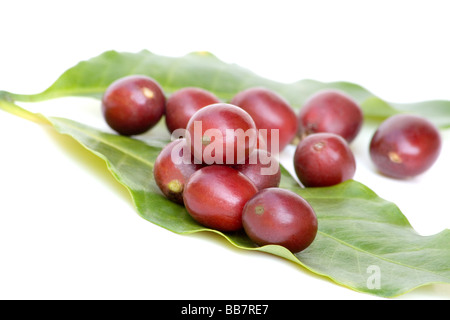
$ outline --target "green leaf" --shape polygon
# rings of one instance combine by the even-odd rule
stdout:
[[[133,74],[144,74],[152,77],[160,83],[167,94],[186,86],[196,86],[204,88],[213,92],[220,98],[226,101],[243,89],[254,86],[264,86],[274,90],[286,98],[295,109],[299,109],[310,95],[322,89],[331,88],[343,90],[353,97],[361,104],[366,118],[380,120],[384,119],[396,113],[411,112],[427,117],[441,127],[450,127],[450,101],[429,101],[407,104],[389,103],[359,85],[347,82],[339,82],[325,83],[307,79],[292,83],[282,83],[263,78],[252,72],[237,65],[225,63],[210,53],[206,52],[195,52],[182,57],[169,57],[154,54],[148,51],[142,51],[138,53],[121,53],[114,51],[108,51],[89,60],[81,62],[67,71],[52,85],[42,93],[33,95],[9,94],[4,92],[3,95],[18,101],[37,101],[66,96],[74,96],[101,97],[108,85],[118,78]]]
[[[128,189],[139,214],[148,221],[179,234],[185,234],[207,231],[216,233],[227,239],[229,243],[241,249],[263,251],[287,259],[351,289],[384,297],[392,297],[402,294],[420,286],[433,283],[450,283],[450,231],[446,230],[433,236],[421,236],[416,233],[405,217],[395,205],[380,198],[365,186],[355,181],[350,181],[333,187],[305,189],[299,187],[287,171],[283,169],[281,187],[294,191],[309,201],[317,213],[319,222],[319,231],[317,237],[311,246],[302,252],[294,255],[283,247],[274,245],[258,247],[242,232],[224,233],[201,226],[190,217],[183,206],[172,203],[163,197],[155,183],[152,173],[154,162],[163,145],[160,141],[150,139],[145,142],[126,137],[105,133],[68,119],[42,116],[21,108],[10,101],[0,100],[1,109],[33,121],[52,125],[58,132],[71,136],[86,148],[104,160],[114,177]]]

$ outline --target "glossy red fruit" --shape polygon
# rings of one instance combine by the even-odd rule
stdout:
[[[194,113],[200,109],[208,105],[221,102],[215,95],[208,91],[200,88],[192,87],[186,87],[175,92],[167,99],[166,110],[166,115],[165,119],[168,130],[172,133],[175,129],[186,129],[188,122]]]
[[[233,167],[248,177],[254,183],[258,190],[273,187],[278,187],[280,183],[281,177],[281,172],[279,163],[277,159],[266,150],[259,149],[255,149],[249,157],[244,164],[237,165]]]
[[[298,125],[295,113],[286,100],[278,94],[268,89],[260,87],[245,89],[232,98],[231,103],[236,105],[242,108],[249,113],[254,120],[258,130],[264,129],[267,130],[267,151],[274,153],[281,152],[293,139],[296,136]],[[278,138],[273,134],[272,129],[278,130]],[[272,146],[272,143],[276,143],[277,147]]]
[[[154,80],[146,76],[140,75],[133,75],[116,80],[108,87],[102,99],[102,110],[105,120],[111,128],[120,134],[128,136],[141,134],[147,131],[157,124],[162,117],[165,111],[165,96],[159,84]]]
[[[202,166],[193,163],[190,155],[190,151],[185,139],[181,139],[173,141],[163,148],[155,161],[153,173],[155,181],[162,192],[168,199],[179,204],[183,204],[183,191],[188,178],[196,171],[202,167]]]
[[[242,163],[246,160],[252,151],[256,148],[257,140],[257,135],[255,123],[249,114],[239,107],[230,104],[222,103],[217,103],[205,107],[197,111],[190,119],[187,126],[186,138],[192,149],[192,154],[199,163],[209,164],[227,164],[232,165]]]
[[[310,134],[324,132],[337,134],[341,136],[349,143],[353,141],[361,129],[363,122],[363,114],[359,105],[349,96],[341,91],[333,90],[324,90],[315,94],[308,99],[300,110],[298,118],[299,124],[299,134],[301,138]]]
[[[314,240],[316,236],[318,228],[318,221],[315,213],[313,209],[307,201],[298,195],[290,191],[279,188],[269,188],[261,191],[246,203],[242,216],[244,229],[249,238],[260,246],[272,244],[284,246],[293,253],[299,252],[307,248]]]
[[[294,154],[294,167],[298,178],[305,187],[321,187],[334,185],[353,178],[356,170],[356,164],[354,156],[346,141],[340,136],[330,133],[318,133],[307,136],[299,143]]]
[[[416,176],[428,170],[435,162],[440,154],[441,146],[441,137],[437,128],[429,121],[419,116],[402,114],[393,116],[384,121],[373,135],[370,145],[370,156],[376,166],[380,172],[388,176],[401,179]]]
[[[236,231],[242,228],[242,211],[247,201],[253,197],[257,192],[256,186],[244,175],[231,167],[218,165],[212,165],[203,168],[197,171],[191,176],[186,185],[183,195],[185,207],[194,220],[207,227],[222,231]]]

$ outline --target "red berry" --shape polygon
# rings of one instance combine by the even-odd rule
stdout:
[[[191,176],[186,185],[183,195],[185,207],[194,220],[207,227],[222,231],[236,231],[242,228],[242,211],[247,201],[257,193],[257,188],[246,176],[231,167],[218,165],[212,165],[203,168],[197,171]]]
[[[321,187],[334,185],[353,178],[356,168],[356,164],[354,156],[347,143],[342,137],[331,133],[318,133],[307,136],[299,143],[294,154],[294,166],[297,176],[302,184],[306,187]]]
[[[221,102],[215,95],[208,91],[200,88],[190,87],[186,87],[175,92],[167,99],[166,110],[166,125],[170,132],[172,132],[177,129],[186,129],[187,123],[195,112],[208,105]]]
[[[401,179],[416,176],[428,170],[435,162],[440,154],[441,146],[441,138],[438,129],[429,121],[419,116],[402,114],[390,117],[382,123],[373,135],[370,145],[370,156],[376,166],[380,172],[388,176]]]
[[[267,130],[267,150],[273,153],[280,152],[292,141],[296,134],[298,126],[295,113],[291,107],[285,99],[276,93],[268,89],[257,87],[244,90],[232,98],[231,103],[240,107],[249,113],[254,120],[258,130],[264,129]],[[272,141],[272,140],[272,129],[278,130],[278,141]],[[272,143],[277,143],[277,151],[273,148]],[[275,135],[273,139],[276,140]]]
[[[102,111],[105,119],[109,126],[120,134],[129,136],[141,134],[147,131],[157,124],[162,117],[165,111],[165,96],[159,84],[154,80],[146,76],[134,75],[119,79],[112,83],[107,89],[102,100]]]
[[[349,143],[354,140],[362,127],[363,119],[363,114],[359,105],[349,96],[342,92],[335,90],[324,90],[315,94],[308,99],[300,110],[298,118],[299,124],[299,133],[301,137],[314,133],[319,133],[324,132],[337,134],[341,136]]]
[[[163,148],[155,161],[153,173],[155,181],[160,189],[167,198],[172,201],[183,205],[183,198],[182,196],[185,185],[189,177],[196,171],[201,168],[201,166],[193,163],[190,156],[184,152],[189,150],[185,139],[180,139],[172,142]]]
[[[210,164],[228,164],[230,165],[242,163],[247,159],[252,151],[256,148],[257,140],[257,135],[255,123],[249,114],[239,107],[230,104],[222,103],[217,103],[205,107],[197,111],[190,119],[187,126],[186,138],[192,149],[192,153],[199,163]]]
[[[255,149],[244,164],[237,165],[233,167],[248,177],[255,185],[259,190],[272,187],[278,187],[280,183],[281,177],[281,173],[280,166],[278,160],[267,151],[260,149]]]
[[[309,246],[314,240],[316,236],[318,228],[318,223],[316,215],[313,209],[308,202],[298,195],[290,191],[279,188],[269,188],[261,191],[246,203],[242,216],[244,229],[249,238],[259,245],[267,245],[271,244],[280,245],[295,253],[303,250]]]

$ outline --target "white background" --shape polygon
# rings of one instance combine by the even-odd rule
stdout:
[[[362,85],[387,101],[408,102],[435,99],[450,99],[450,25],[448,1],[243,1],[133,1],[8,1],[2,3],[0,25],[0,89],[20,93],[37,93],[49,86],[61,73],[81,60],[88,59],[110,49],[135,52],[146,49],[159,54],[178,56],[199,50],[210,51],[226,62],[239,64],[267,78],[287,82],[308,78],[324,81],[351,81]],[[0,299],[375,299],[370,295],[355,292],[309,272],[294,264],[266,254],[237,250],[215,235],[206,234],[179,236],[145,221],[138,216],[125,189],[114,180],[101,161],[68,138],[57,134],[52,130],[0,111]],[[356,179],[366,184],[385,199],[395,202],[420,234],[429,235],[450,227],[450,210],[447,187],[450,176],[450,131],[443,131],[443,151],[436,165],[423,175],[409,181],[396,181],[376,174],[367,154],[367,145],[374,128],[367,126],[352,146],[358,161]],[[398,299],[450,299],[450,286],[441,284],[424,287],[403,295]],[[100,117],[97,101],[60,99],[48,103],[49,110],[57,105],[68,110],[89,110],[88,115]]]

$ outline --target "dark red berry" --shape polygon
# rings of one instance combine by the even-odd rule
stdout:
[[[421,117],[413,115],[402,114],[393,116],[384,121],[375,132],[370,143],[370,156],[376,166],[380,172],[388,176],[401,179],[416,176],[428,170],[435,162],[440,154],[441,146],[441,138],[438,129],[429,121]]]
[[[298,118],[299,124],[299,135],[303,137],[310,134],[324,132],[337,134],[341,136],[349,143],[353,141],[361,129],[363,121],[363,114],[359,105],[349,96],[341,91],[333,90],[324,90],[315,94],[308,99],[300,110]]]
[[[147,131],[157,124],[162,117],[165,111],[165,96],[160,86],[156,81],[146,76],[138,75],[134,75],[119,79],[112,83],[107,89],[102,100],[102,110],[105,120],[111,128],[120,134],[128,136],[141,134]]]
[[[304,250],[313,242],[316,236],[318,228],[318,221],[315,213],[313,209],[307,201],[298,195],[290,191],[279,188],[269,188],[261,191],[246,203],[242,216],[244,229],[249,238],[259,245],[267,245],[271,244],[284,246],[289,250],[294,253]]]
[[[165,118],[167,127],[171,133],[172,132],[177,129],[186,129],[188,122],[194,113],[200,109],[208,105],[221,102],[215,95],[208,91],[200,88],[192,87],[186,87],[175,92],[167,99],[166,110],[166,116]]]
[[[249,157],[244,164],[237,165],[233,167],[248,177],[255,185],[259,190],[272,187],[278,187],[280,183],[281,177],[281,172],[279,163],[277,159],[272,155],[268,151],[260,149],[255,149]]]
[[[247,159],[252,151],[256,148],[257,140],[257,135],[255,123],[249,114],[239,107],[230,104],[222,103],[217,103],[205,107],[197,111],[191,118],[187,126],[186,137],[187,141],[191,144],[192,152],[198,162],[206,164],[227,164],[232,165],[242,163]]]
[[[258,130],[264,129],[267,130],[267,151],[274,153],[281,152],[293,139],[297,132],[298,124],[296,118],[296,114],[286,100],[278,94],[266,88],[257,87],[244,90],[232,98],[231,103],[236,105],[242,108],[249,113],[254,120]],[[278,139],[273,134],[272,129],[278,130]],[[276,150],[271,143],[277,143]]]
[[[307,136],[299,143],[294,154],[294,166],[297,176],[302,184],[306,187],[321,187],[334,185],[353,178],[356,168],[356,164],[354,156],[346,141],[340,136],[330,133],[318,133]]]
[[[201,165],[194,164],[190,156],[190,150],[185,139],[180,139],[171,142],[162,149],[155,162],[153,172],[155,181],[160,189],[167,198],[172,201],[183,205],[183,198],[182,196],[185,185],[189,177],[196,171],[201,168]]]
[[[247,201],[257,193],[257,188],[246,176],[231,167],[218,165],[212,165],[203,168],[197,171],[191,176],[186,185],[183,195],[185,207],[194,220],[207,227],[222,231],[236,231],[242,228],[242,211]]]

